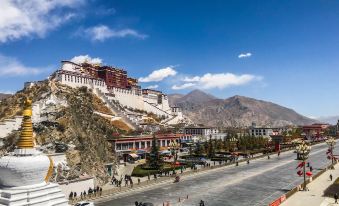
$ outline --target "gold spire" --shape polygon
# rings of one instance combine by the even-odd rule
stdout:
[[[17,146],[21,149],[33,149],[34,145],[33,134],[33,127],[31,118],[32,114],[32,102],[31,100],[27,98],[25,101],[24,109],[23,114],[23,118],[21,128],[21,132],[19,141],[17,142]]]

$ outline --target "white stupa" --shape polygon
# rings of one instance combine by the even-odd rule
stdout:
[[[53,170],[53,162],[49,157],[34,149],[33,131],[32,120],[31,121],[32,111],[31,100],[25,100],[25,109],[24,107],[22,126],[20,138],[17,144],[17,149],[9,155],[0,158],[0,206],[24,206],[28,205],[33,206],[45,206],[68,205],[68,201],[65,196],[61,191],[58,185],[53,183],[48,182],[48,180],[52,174]]]

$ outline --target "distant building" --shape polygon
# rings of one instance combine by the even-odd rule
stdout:
[[[201,140],[207,140],[210,136],[217,139],[218,138],[219,130],[217,128],[211,127],[187,127],[185,128],[184,129],[184,134],[189,135],[195,136],[197,137],[201,137]]]
[[[316,124],[308,125],[304,125],[302,128],[303,132],[305,133],[306,137],[319,137],[323,135],[324,133],[330,126],[329,124],[315,123]]]
[[[30,88],[36,85],[41,85],[45,83],[45,81],[32,81],[30,82],[25,82],[24,84],[24,88]]]
[[[263,136],[261,137],[269,138],[273,135],[277,135],[279,134],[281,129],[277,128],[263,127],[251,127],[249,130],[250,135],[256,137]]]
[[[121,153],[128,153],[134,150],[147,150],[151,148],[152,144],[153,136],[151,135],[147,135],[143,136],[128,136],[122,137],[115,139],[109,140],[113,145],[114,148],[116,152]],[[190,140],[192,140],[192,135],[180,134],[157,134],[156,137],[158,146],[161,147],[168,147],[171,141],[182,142]]]

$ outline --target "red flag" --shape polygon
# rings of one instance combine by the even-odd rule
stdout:
[[[296,168],[296,169],[301,168],[304,166],[305,162],[300,162]]]
[[[302,174],[304,173],[300,170],[296,173],[300,176],[304,175]]]

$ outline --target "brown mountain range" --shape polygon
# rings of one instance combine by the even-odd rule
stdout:
[[[225,99],[220,99],[215,97],[200,90],[195,90],[185,95],[179,94],[169,95],[170,104],[182,107],[183,109],[183,113],[196,122],[194,123],[203,124],[208,126],[231,127],[240,127],[249,126],[253,123],[259,126],[270,126],[274,127],[290,125],[301,125],[314,123],[316,120],[308,118],[299,114],[293,110],[274,103],[242,96],[235,96]]]

